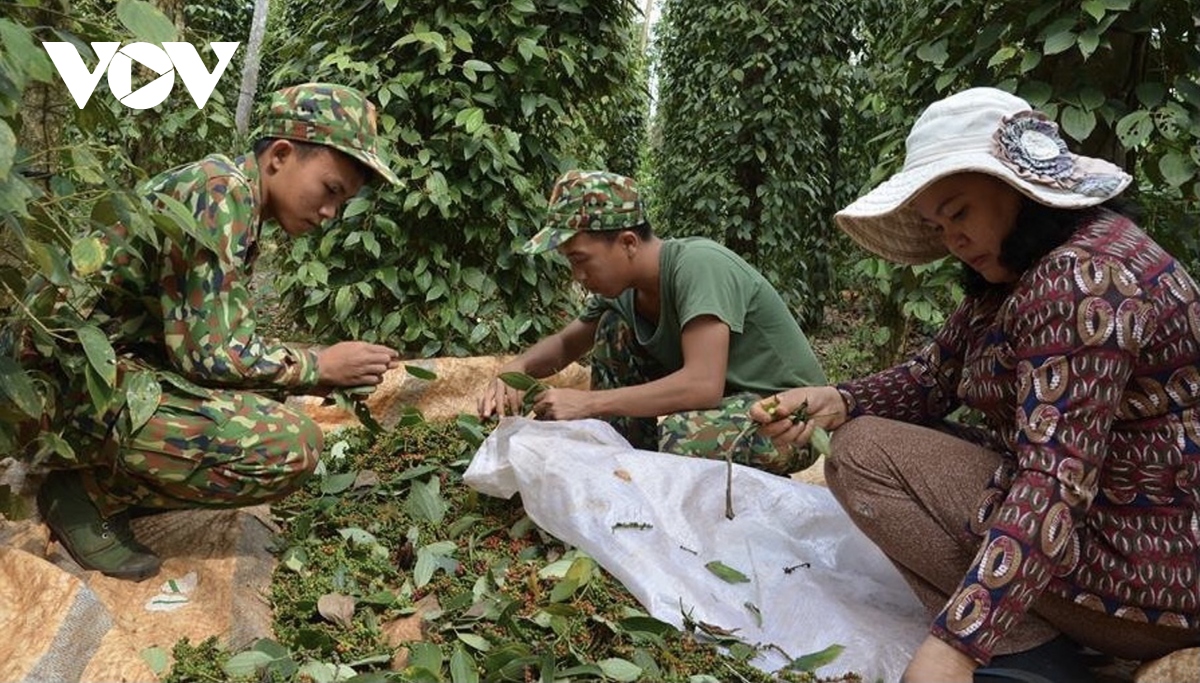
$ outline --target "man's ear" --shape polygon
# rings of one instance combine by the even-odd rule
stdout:
[[[635,232],[631,230],[622,230],[619,234],[617,239],[622,249],[628,249],[635,248],[639,245],[641,240]]]
[[[259,157],[259,164],[266,172],[275,172],[279,170],[290,157],[296,154],[297,148],[290,140],[284,139],[275,139]]]

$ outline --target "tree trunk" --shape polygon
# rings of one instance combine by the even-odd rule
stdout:
[[[261,48],[266,28],[269,0],[255,0],[255,4],[251,27],[249,43],[244,59],[242,76],[235,118],[236,131],[243,136],[247,134],[250,112],[256,96],[258,75],[261,61]]]
[[[651,21],[651,16],[654,6],[654,0],[646,0],[644,5],[643,14],[643,20],[642,33],[640,43],[640,51],[644,56],[648,44]]]
[[[184,36],[186,28],[185,6],[186,4],[185,0],[158,0],[154,3],[158,8],[174,25],[179,36],[178,40],[184,40]]]

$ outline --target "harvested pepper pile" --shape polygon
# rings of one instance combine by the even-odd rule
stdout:
[[[810,672],[837,656],[836,649],[796,659],[788,669],[772,676],[750,665],[756,649],[731,635],[686,618],[683,632],[646,614],[628,592],[590,558],[542,532],[525,516],[519,499],[501,500],[478,494],[464,485],[461,477],[484,434],[480,423],[464,415],[456,422],[428,423],[414,419],[390,432],[344,431],[329,437],[321,467],[304,489],[274,506],[283,528],[272,593],[277,641],[260,641],[242,653],[223,651],[216,640],[178,643],[169,681],[444,681],[462,683],[478,681],[817,681]]]

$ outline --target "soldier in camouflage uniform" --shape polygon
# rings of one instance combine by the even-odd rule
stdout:
[[[337,215],[340,208],[371,178],[400,182],[378,155],[374,106],[358,91],[337,85],[309,83],[275,92],[253,153],[234,158],[216,154],[152,178],[143,190],[160,211],[172,198],[188,209],[195,222],[154,249],[117,224],[103,235],[110,255],[102,274],[107,285],[89,320],[107,331],[119,359],[117,395],[123,395],[126,383],[149,372],[162,389],[158,407],[143,425],[132,425],[124,401],[98,415],[83,386],[70,388],[79,398],[66,416],[68,440],[82,456],[75,469],[52,471],[37,496],[41,513],[61,543],[82,566],[114,576],[141,580],[157,573],[160,559],[133,538],[128,522],[131,508],[237,507],[275,500],[296,489],[314,468],[322,448],[322,432],[308,417],[256,392],[323,393],[334,387],[376,385],[387,370],[398,365],[398,354],[386,347],[353,340],[314,350],[265,339],[257,333],[249,283],[263,224],[271,219],[292,237],[311,231]]]
[[[571,171],[562,176],[553,188],[545,227],[522,248],[529,254],[555,249],[570,262],[574,279],[592,293],[581,316],[550,337],[543,339],[503,368],[503,372],[522,372],[537,378],[549,376],[591,351],[592,390],[547,389],[532,407],[540,419],[604,418],[614,425],[636,448],[707,457],[733,456],[734,461],[783,475],[809,466],[815,458],[788,445],[779,449],[755,430],[747,412],[755,401],[791,387],[818,385],[826,378],[805,336],[775,289],[751,265],[723,246],[703,238],[659,239],[651,230],[633,180],[603,171]],[[489,383],[478,403],[481,418],[519,411],[521,394],[497,379]]]

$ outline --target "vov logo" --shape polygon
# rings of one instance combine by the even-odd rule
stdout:
[[[217,66],[210,73],[194,46],[185,42],[163,42],[160,47],[148,42],[137,42],[121,47],[120,42],[94,42],[90,44],[99,59],[94,71],[89,71],[75,45],[68,42],[42,42],[43,45],[79,108],[84,108],[106,70],[110,91],[126,106],[133,109],[148,109],[162,103],[171,93],[177,72],[198,107],[203,108],[239,46],[239,42],[214,42],[209,45],[218,58]],[[160,76],[136,91],[132,91],[132,68],[134,60]]]

